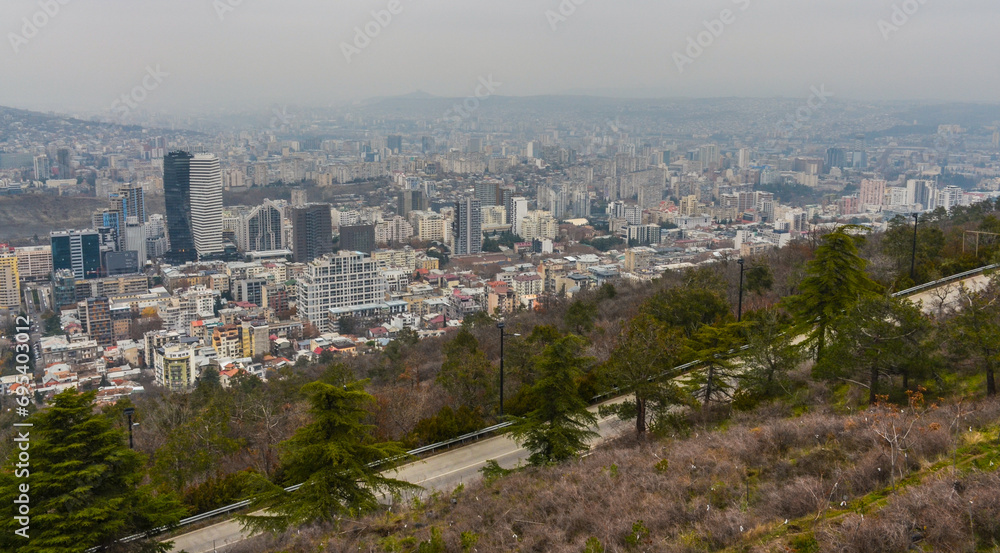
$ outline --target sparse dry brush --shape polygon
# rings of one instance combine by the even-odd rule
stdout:
[[[816,540],[822,551],[905,551],[916,542],[929,545],[935,551],[969,551],[974,528],[980,546],[1000,539],[1000,477],[991,473],[951,476],[948,462],[958,434],[948,431],[954,413],[944,408],[901,413],[900,421],[914,423],[905,443],[897,444],[905,461],[896,467],[900,489],[882,510],[867,494],[891,492],[891,457],[889,448],[872,428],[872,410],[845,417],[821,411],[799,417],[762,420],[761,413],[742,415],[724,431],[701,433],[689,438],[639,444],[625,437],[578,461],[551,468],[529,468],[487,484],[474,484],[452,498],[443,496],[401,513],[380,513],[327,530],[323,540],[304,540],[298,535],[252,541],[233,552],[246,553],[269,551],[315,551],[315,544],[329,542],[323,551],[432,551],[432,528],[440,533],[441,551],[460,551],[475,536],[475,551],[482,553],[515,551],[584,552],[588,539],[596,538],[606,551],[700,551],[755,547],[762,551],[789,551],[786,545],[802,531],[806,541]],[[964,433],[996,424],[1000,409],[995,402],[978,404],[963,420]]]

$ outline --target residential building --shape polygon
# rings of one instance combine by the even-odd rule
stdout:
[[[53,262],[51,246],[43,246],[19,247],[13,251],[18,260],[18,271],[21,279],[27,281],[41,281],[50,279],[53,272]]]
[[[102,347],[109,347],[115,344],[109,300],[106,296],[85,299],[78,304],[78,312],[84,329],[91,339],[96,341]]]
[[[387,290],[386,282],[378,268],[378,263],[371,258],[357,252],[343,251],[336,255],[330,255],[310,262],[298,283],[298,314],[321,331],[328,331],[328,315],[330,308],[347,307],[377,303],[385,301]]]
[[[340,227],[340,241],[339,245],[341,250],[355,251],[369,254],[376,249],[375,225],[359,225],[355,226],[346,226]]]
[[[454,226],[455,230],[453,254],[457,256],[468,255],[474,255],[482,253],[482,217],[480,200],[467,198],[456,202],[456,214]]]
[[[17,310],[20,305],[20,282],[18,257],[13,253],[5,252],[7,253],[0,253],[0,309],[4,309]]]
[[[292,233],[293,237],[292,242],[293,258],[296,263],[306,263],[333,252],[331,206],[327,204],[308,204],[310,205],[291,209]]]
[[[261,205],[255,207],[248,212],[241,214],[237,225],[237,247],[244,252],[254,252],[280,250],[286,248],[284,219],[281,205],[271,201],[266,201]]]
[[[554,239],[558,234],[558,227],[556,219],[547,211],[531,211],[521,220],[521,233],[519,234],[525,241],[530,242],[535,240],[550,239]]]

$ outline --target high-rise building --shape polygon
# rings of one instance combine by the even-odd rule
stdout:
[[[240,250],[246,252],[279,250],[285,248],[284,236],[285,232],[284,221],[281,206],[271,201],[265,201],[265,203],[252,209],[248,212],[241,214],[237,230],[237,245]]]
[[[737,154],[737,163],[738,167],[742,169],[746,169],[750,167],[751,161],[751,152],[749,148],[740,148]]]
[[[197,154],[190,162],[190,181],[191,223],[194,245],[199,259],[222,253],[224,250],[223,246],[222,215],[223,201],[222,194],[223,188],[220,161],[214,154]]]
[[[934,182],[929,180],[920,180],[912,179],[907,181],[906,191],[906,204],[918,204],[925,209],[930,210],[935,208],[937,190]]]
[[[398,135],[390,135],[387,139],[387,148],[393,152],[391,153],[397,154],[401,153],[402,149],[402,144],[403,140],[402,136]]]
[[[422,136],[421,139],[421,143],[422,153],[426,154],[429,153],[433,153],[435,150],[435,138],[428,136]]]
[[[479,200],[468,198],[456,202],[455,228],[453,253],[458,256],[465,255],[475,255],[482,252],[482,223],[481,204]]]
[[[828,169],[833,168],[843,168],[847,166],[847,151],[842,148],[828,148],[826,154],[826,166]]]
[[[197,260],[197,253],[194,242],[191,218],[190,164],[193,156],[186,152],[179,151],[168,153],[164,158],[164,190],[167,219],[167,234],[171,248],[167,255],[168,260],[175,263],[183,263]]]
[[[703,170],[716,169],[719,167],[719,160],[720,158],[718,145],[713,144],[705,144],[707,145],[700,146],[698,152],[699,152],[698,156]]]
[[[76,279],[90,279],[102,277],[101,254],[101,235],[95,230],[86,230],[80,231],[72,230],[70,231],[53,232],[50,234],[53,271],[70,270]]]
[[[524,236],[523,218],[528,214],[528,200],[523,197],[513,197],[511,201],[507,219],[512,225],[512,232],[517,236]]]
[[[557,222],[548,211],[532,211],[522,218],[521,229],[522,227],[522,234],[518,234],[526,241],[530,241],[546,239],[553,239],[557,236],[558,230]]]
[[[66,148],[59,148],[57,151],[57,159],[58,177],[61,179],[67,179],[71,177],[73,173],[71,165],[71,157],[72,153],[70,149]]]
[[[429,208],[426,196],[421,190],[404,190],[400,192],[398,200],[397,213],[399,216],[406,217],[411,211],[425,211]]]
[[[301,207],[308,204],[307,191],[303,189],[291,189],[291,195],[290,204],[294,207]]]
[[[147,246],[147,234],[146,225],[137,217],[130,217],[126,220],[125,229],[125,239],[124,250],[137,252],[137,259],[140,267],[144,266],[148,259]]]
[[[340,250],[361,252],[369,254],[376,248],[375,229],[375,225],[359,225],[355,226],[344,226],[340,227]]]
[[[145,202],[145,192],[142,184],[125,184],[120,187],[116,193],[112,195],[112,206],[120,213],[121,220],[124,221],[131,217],[137,218],[140,223],[146,223],[148,219]]]
[[[47,155],[43,154],[41,155],[35,156],[33,161],[35,177],[36,180],[47,179],[51,177],[51,164]]]
[[[855,137],[852,158],[852,166],[855,168],[863,168],[867,167],[867,140],[865,134],[857,134]]]
[[[293,238],[292,248],[295,262],[304,263],[333,252],[331,208],[329,204],[310,204],[305,206],[291,209],[291,215]]]
[[[108,347],[114,344],[114,339],[109,300],[106,296],[86,299],[78,304],[78,312],[81,318],[81,323],[91,339],[97,341],[101,347]]]
[[[496,181],[481,181],[475,183],[475,196],[483,207],[501,205],[501,183]]]
[[[387,290],[385,278],[381,275],[376,261],[358,252],[341,251],[336,255],[330,255],[311,261],[298,282],[298,312],[306,320],[322,332],[330,329],[330,310],[334,308],[366,305],[384,301]]]
[[[37,281],[48,280],[51,278],[53,271],[51,246],[33,246],[29,247],[18,247],[13,251],[18,260],[18,270],[21,280],[27,280]]]
[[[0,253],[0,309],[6,309],[15,310],[19,308],[20,304],[20,277],[18,267],[18,259],[15,253],[9,252]]]
[[[878,207],[883,206],[886,189],[887,181],[878,179],[863,179],[860,188],[859,197],[860,209],[864,210],[870,207]]]

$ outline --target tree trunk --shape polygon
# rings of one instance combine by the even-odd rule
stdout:
[[[870,385],[869,404],[874,405],[877,401],[877,389],[879,373],[877,368],[872,368],[870,374]]]
[[[646,399],[637,397],[636,398],[636,427],[637,439],[642,440],[646,431]]]
[[[988,367],[986,372],[987,392],[988,396],[992,397],[997,395],[997,389],[994,369],[992,367]]]
[[[713,391],[714,373],[714,365],[710,364],[708,368],[707,383],[704,402],[703,405],[703,409],[707,407],[710,402]]]
[[[903,385],[904,391],[910,389],[909,384],[909,376],[908,371],[904,371],[902,372],[903,380]]]

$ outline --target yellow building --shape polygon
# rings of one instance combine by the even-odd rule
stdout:
[[[212,344],[219,357],[226,358],[240,358],[244,357],[244,349],[245,345],[242,327],[235,325],[227,325],[215,328],[213,333]]]
[[[16,310],[20,307],[20,286],[18,266],[18,260],[14,253],[4,253],[0,255],[0,309],[5,308]]]

